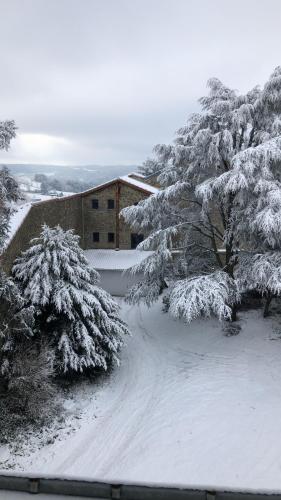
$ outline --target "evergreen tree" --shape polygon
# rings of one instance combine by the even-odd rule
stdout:
[[[8,233],[10,216],[13,210],[12,206],[12,202],[16,202],[20,197],[19,188],[14,178],[10,174],[6,167],[2,167],[0,171],[0,252]],[[0,150],[9,150],[10,142],[16,135],[16,129],[14,121],[2,121],[0,124]]]
[[[15,210],[15,206],[16,202],[23,198],[17,182],[14,178],[10,173],[8,168],[4,166],[0,171],[0,251],[4,247],[6,239],[8,235],[10,224],[10,218]]]
[[[145,300],[150,287],[150,297],[156,300],[161,289],[157,284],[158,276],[166,275],[173,283],[169,299],[170,312],[189,321],[200,314],[210,315],[210,304],[213,299],[218,306],[211,312],[221,319],[230,317],[229,311],[231,307],[231,319],[236,319],[236,306],[239,301],[239,282],[235,277],[239,267],[239,248],[248,248],[251,252],[280,250],[281,208],[280,183],[281,145],[281,68],[277,67],[263,89],[256,87],[243,96],[224,85],[215,77],[208,81],[209,95],[200,99],[201,112],[191,116],[186,125],[178,131],[175,143],[171,145],[158,145],[155,149],[161,171],[159,179],[163,187],[161,191],[135,206],[124,209],[122,213],[126,221],[139,232],[150,231],[150,236],[138,248],[157,250],[154,257],[150,257],[143,266],[146,279],[139,285],[136,296],[133,290],[128,300]],[[200,251],[210,256],[202,273]],[[213,294],[218,292],[217,301]],[[211,285],[218,282],[219,286]],[[209,279],[202,279],[207,275]]]
[[[98,286],[99,274],[90,268],[84,255],[78,244],[80,238],[75,235],[72,230],[65,231],[60,227],[50,228],[44,224],[40,237],[36,238],[31,241],[32,246],[18,258],[13,269],[14,276],[21,285],[24,298],[28,304],[34,306],[36,311],[36,334],[47,338],[50,346],[55,352],[57,372],[83,372],[88,369],[100,368],[105,370],[114,360],[118,362],[118,351],[123,342],[123,335],[129,332],[126,326],[119,316],[119,308],[117,304],[109,294]]]

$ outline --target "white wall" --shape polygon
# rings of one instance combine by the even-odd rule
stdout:
[[[123,270],[98,270],[101,278],[101,283],[100,281],[100,286],[113,295],[120,296],[124,296],[127,292],[129,288],[142,279],[142,275],[132,276],[128,273],[123,274]]]

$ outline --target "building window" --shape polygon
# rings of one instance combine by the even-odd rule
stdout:
[[[114,209],[114,204],[115,206],[114,202],[114,201],[115,200],[111,199],[106,200],[108,201],[108,209]]]
[[[132,233],[131,236],[131,249],[135,249],[138,245],[140,243],[144,240],[144,236],[141,234]]]
[[[115,234],[113,232],[109,232],[108,235],[108,242],[112,243],[113,242],[115,241]]]
[[[92,208],[94,209],[98,209],[99,207],[99,203],[98,199],[92,199]]]
[[[99,242],[100,238],[99,239],[99,235],[100,237],[99,232],[93,232],[93,242]]]

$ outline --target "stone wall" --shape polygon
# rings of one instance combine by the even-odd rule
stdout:
[[[81,196],[56,199],[49,200],[45,202],[41,202],[33,205],[2,256],[1,261],[4,270],[9,273],[15,259],[20,253],[28,248],[30,240],[39,235],[43,224],[45,223],[51,227],[53,227],[59,224],[64,229],[74,229],[75,233],[79,235],[83,240],[81,201]]]
[[[84,248],[88,248],[113,249],[117,247],[121,249],[131,249],[131,229],[125,223],[123,219],[119,217],[119,212],[124,208],[138,202],[146,197],[146,193],[138,190],[123,183],[116,181],[115,183],[83,196],[84,230]],[[107,209],[107,202],[110,198],[114,200],[114,209]],[[100,242],[94,242],[93,240],[93,232],[99,232]],[[115,242],[108,242],[108,232],[114,233],[115,237]],[[99,205],[99,209],[92,209],[92,199],[98,200]]]
[[[84,234],[84,248],[90,249],[91,248],[115,248],[115,242],[109,243],[108,240],[108,233],[110,232],[114,233],[116,238],[116,184],[111,184],[105,188],[91,193],[83,197]],[[93,232],[99,232],[100,242],[94,242],[93,240]],[[98,209],[92,209],[92,199],[98,200],[99,205]],[[108,200],[114,200],[114,209],[108,209],[107,204]]]
[[[148,197],[149,196],[145,193],[132,188],[122,183],[120,190],[120,212],[124,208],[138,203],[140,201]],[[127,225],[122,217],[120,217],[119,228],[120,226],[119,235],[119,249],[131,249],[131,232],[135,232]]]
[[[34,204],[21,225],[1,258],[3,269],[9,272],[15,259],[20,253],[28,248],[31,239],[38,236],[44,223],[52,227],[59,225],[64,229],[73,229],[80,237],[80,246],[85,249],[97,248],[104,249],[113,249],[117,247],[121,249],[131,249],[131,229],[118,214],[125,207],[135,204],[146,198],[149,194],[117,180],[116,182],[104,186],[94,191],[63,198],[58,198]],[[93,232],[99,232],[99,242],[93,242]],[[92,199],[98,200],[99,209],[92,208]],[[115,236],[114,242],[108,242],[108,235],[111,231]],[[114,209],[108,209],[108,199],[114,200]]]

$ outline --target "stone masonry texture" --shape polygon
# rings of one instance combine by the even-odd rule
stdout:
[[[131,249],[131,236],[132,230],[118,214],[123,208],[137,203],[147,197],[150,193],[138,189],[119,180],[113,182],[87,192],[63,198],[58,198],[34,204],[8,246],[1,258],[1,263],[4,270],[9,273],[16,258],[20,253],[28,248],[31,239],[39,235],[43,224],[53,227],[60,225],[64,230],[73,229],[75,233],[80,236],[80,246],[85,249],[96,248],[113,249],[117,247],[121,249]],[[99,242],[93,242],[93,232],[99,232]],[[99,209],[92,208],[92,199],[98,200]],[[114,200],[114,209],[108,209],[108,200]],[[108,233],[114,233],[114,242],[108,242]]]

